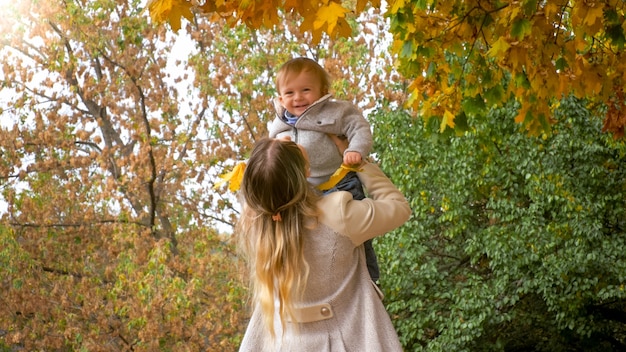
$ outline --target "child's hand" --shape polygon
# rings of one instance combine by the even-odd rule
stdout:
[[[344,153],[343,162],[345,165],[352,166],[356,166],[361,164],[362,162],[362,157],[360,153],[352,151]]]

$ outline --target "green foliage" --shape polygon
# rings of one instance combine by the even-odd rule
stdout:
[[[376,246],[382,269],[382,285],[386,295],[385,302],[407,351],[616,351],[626,349],[626,224],[623,217],[626,207],[626,149],[623,144],[601,133],[601,120],[590,115],[583,101],[570,98],[562,101],[553,118],[559,122],[551,135],[529,137],[512,121],[519,107],[512,105],[490,112],[485,118],[469,120],[467,133],[457,137],[436,133],[437,123],[426,125],[402,112],[385,112],[372,116],[376,141],[374,148],[384,169],[410,200],[414,214],[409,224],[377,240]]]

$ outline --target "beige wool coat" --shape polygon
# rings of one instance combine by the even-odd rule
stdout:
[[[318,226],[305,234],[304,253],[310,267],[310,272],[303,299],[297,304],[298,330],[294,329],[294,322],[289,322],[282,328],[276,314],[277,338],[272,342],[262,320],[259,308],[254,310],[239,351],[272,352],[276,351],[313,352],[331,351],[336,352],[389,352],[402,351],[397,334],[383,305],[380,292],[370,279],[366,264],[363,242],[397,228],[408,220],[411,210],[406,199],[375,164],[365,164],[358,174],[368,193],[368,199],[354,200],[349,192],[335,192],[325,196],[319,202],[320,216]]]

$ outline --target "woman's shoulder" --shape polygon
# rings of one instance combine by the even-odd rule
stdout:
[[[323,197],[319,204],[322,215],[319,221],[331,227],[336,231],[349,237],[357,245],[367,240],[384,234],[404,224],[409,218],[412,211],[405,197],[375,164],[365,163],[358,175],[368,193],[368,197],[361,200],[353,200],[350,192],[335,192]]]
[[[325,195],[320,198],[318,202],[318,207],[322,213],[328,213],[333,214],[338,212],[337,207],[341,208],[346,206],[349,201],[353,200],[351,193],[346,191],[337,191]]]
[[[356,202],[354,201],[351,193],[344,191],[337,191],[323,196],[318,202],[318,208],[320,212],[319,221],[339,233],[349,236],[350,221],[351,221],[347,215],[352,202]]]

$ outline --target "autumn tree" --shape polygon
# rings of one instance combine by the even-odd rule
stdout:
[[[280,63],[296,54],[319,59],[335,78],[332,91],[339,97],[352,100],[367,112],[376,106],[378,96],[401,100],[385,84],[396,77],[389,63],[376,68],[365,59],[385,51],[381,17],[374,15],[364,20],[361,39],[354,41],[324,39],[317,44],[297,30],[298,22],[290,17],[271,30],[251,31],[245,26],[229,26],[226,19],[210,20],[202,15],[183,22],[177,36],[149,23],[138,1],[91,0],[85,1],[20,2],[11,6],[12,20],[2,22],[2,97],[0,107],[0,181],[2,206],[0,229],[0,283],[2,287],[0,329],[0,348],[96,350],[236,350],[247,318],[246,296],[235,253],[226,234],[236,219],[237,206],[228,190],[213,188],[218,175],[245,157],[253,141],[266,135],[265,124],[272,118],[273,76]],[[390,58],[381,54],[377,60],[384,62]]]
[[[13,5],[15,17],[2,23],[2,96],[8,100],[2,105],[0,137],[0,184],[6,212],[2,214],[0,265],[2,346],[29,350],[52,349],[91,350],[95,351],[172,349],[178,346],[201,350],[218,345],[234,351],[246,316],[242,306],[245,295],[238,274],[238,265],[231,247],[217,231],[216,222],[231,224],[232,218],[217,211],[212,185],[204,178],[211,174],[211,164],[222,150],[211,147],[212,136],[205,133],[212,124],[211,97],[190,100],[175,85],[179,77],[165,66],[175,40],[163,29],[152,27],[140,13],[139,1],[23,1]]]
[[[625,69],[623,55],[625,36],[624,5],[623,1],[570,1],[557,0],[508,2],[494,1],[450,1],[446,2],[392,1],[387,13],[390,19],[401,72],[414,79],[410,89],[413,105],[425,118],[440,117],[442,126],[455,127],[454,120],[461,114],[481,118],[492,106],[499,106],[512,98],[521,104],[515,119],[533,132],[549,131],[553,112],[561,98],[570,94],[589,99],[590,104],[600,104],[611,107],[605,111],[604,129],[622,137],[624,131],[624,75]]]
[[[619,137],[623,136],[626,122],[624,94],[624,73],[626,69],[623,51],[626,40],[625,11],[623,0],[574,1],[560,0],[536,1],[459,1],[392,0],[385,3],[385,16],[391,21],[389,30],[393,35],[392,52],[396,58],[399,71],[412,82],[408,90],[411,96],[408,106],[423,119],[437,118],[442,132],[447,128],[463,131],[467,118],[483,118],[488,110],[513,99],[521,104],[515,119],[533,133],[548,132],[553,121],[551,116],[561,97],[572,94],[589,99],[590,104],[608,106],[604,111],[604,129]],[[205,13],[213,18],[224,17],[231,23],[244,23],[253,28],[275,25],[282,13],[297,14],[301,19],[300,30],[318,40],[324,32],[333,37],[351,35],[348,18],[370,7],[379,8],[383,5],[380,1],[354,0],[304,1],[246,1],[204,2],[201,6],[189,0],[151,0],[150,13],[154,21],[169,21],[175,31],[183,17],[191,18],[194,12]]]

